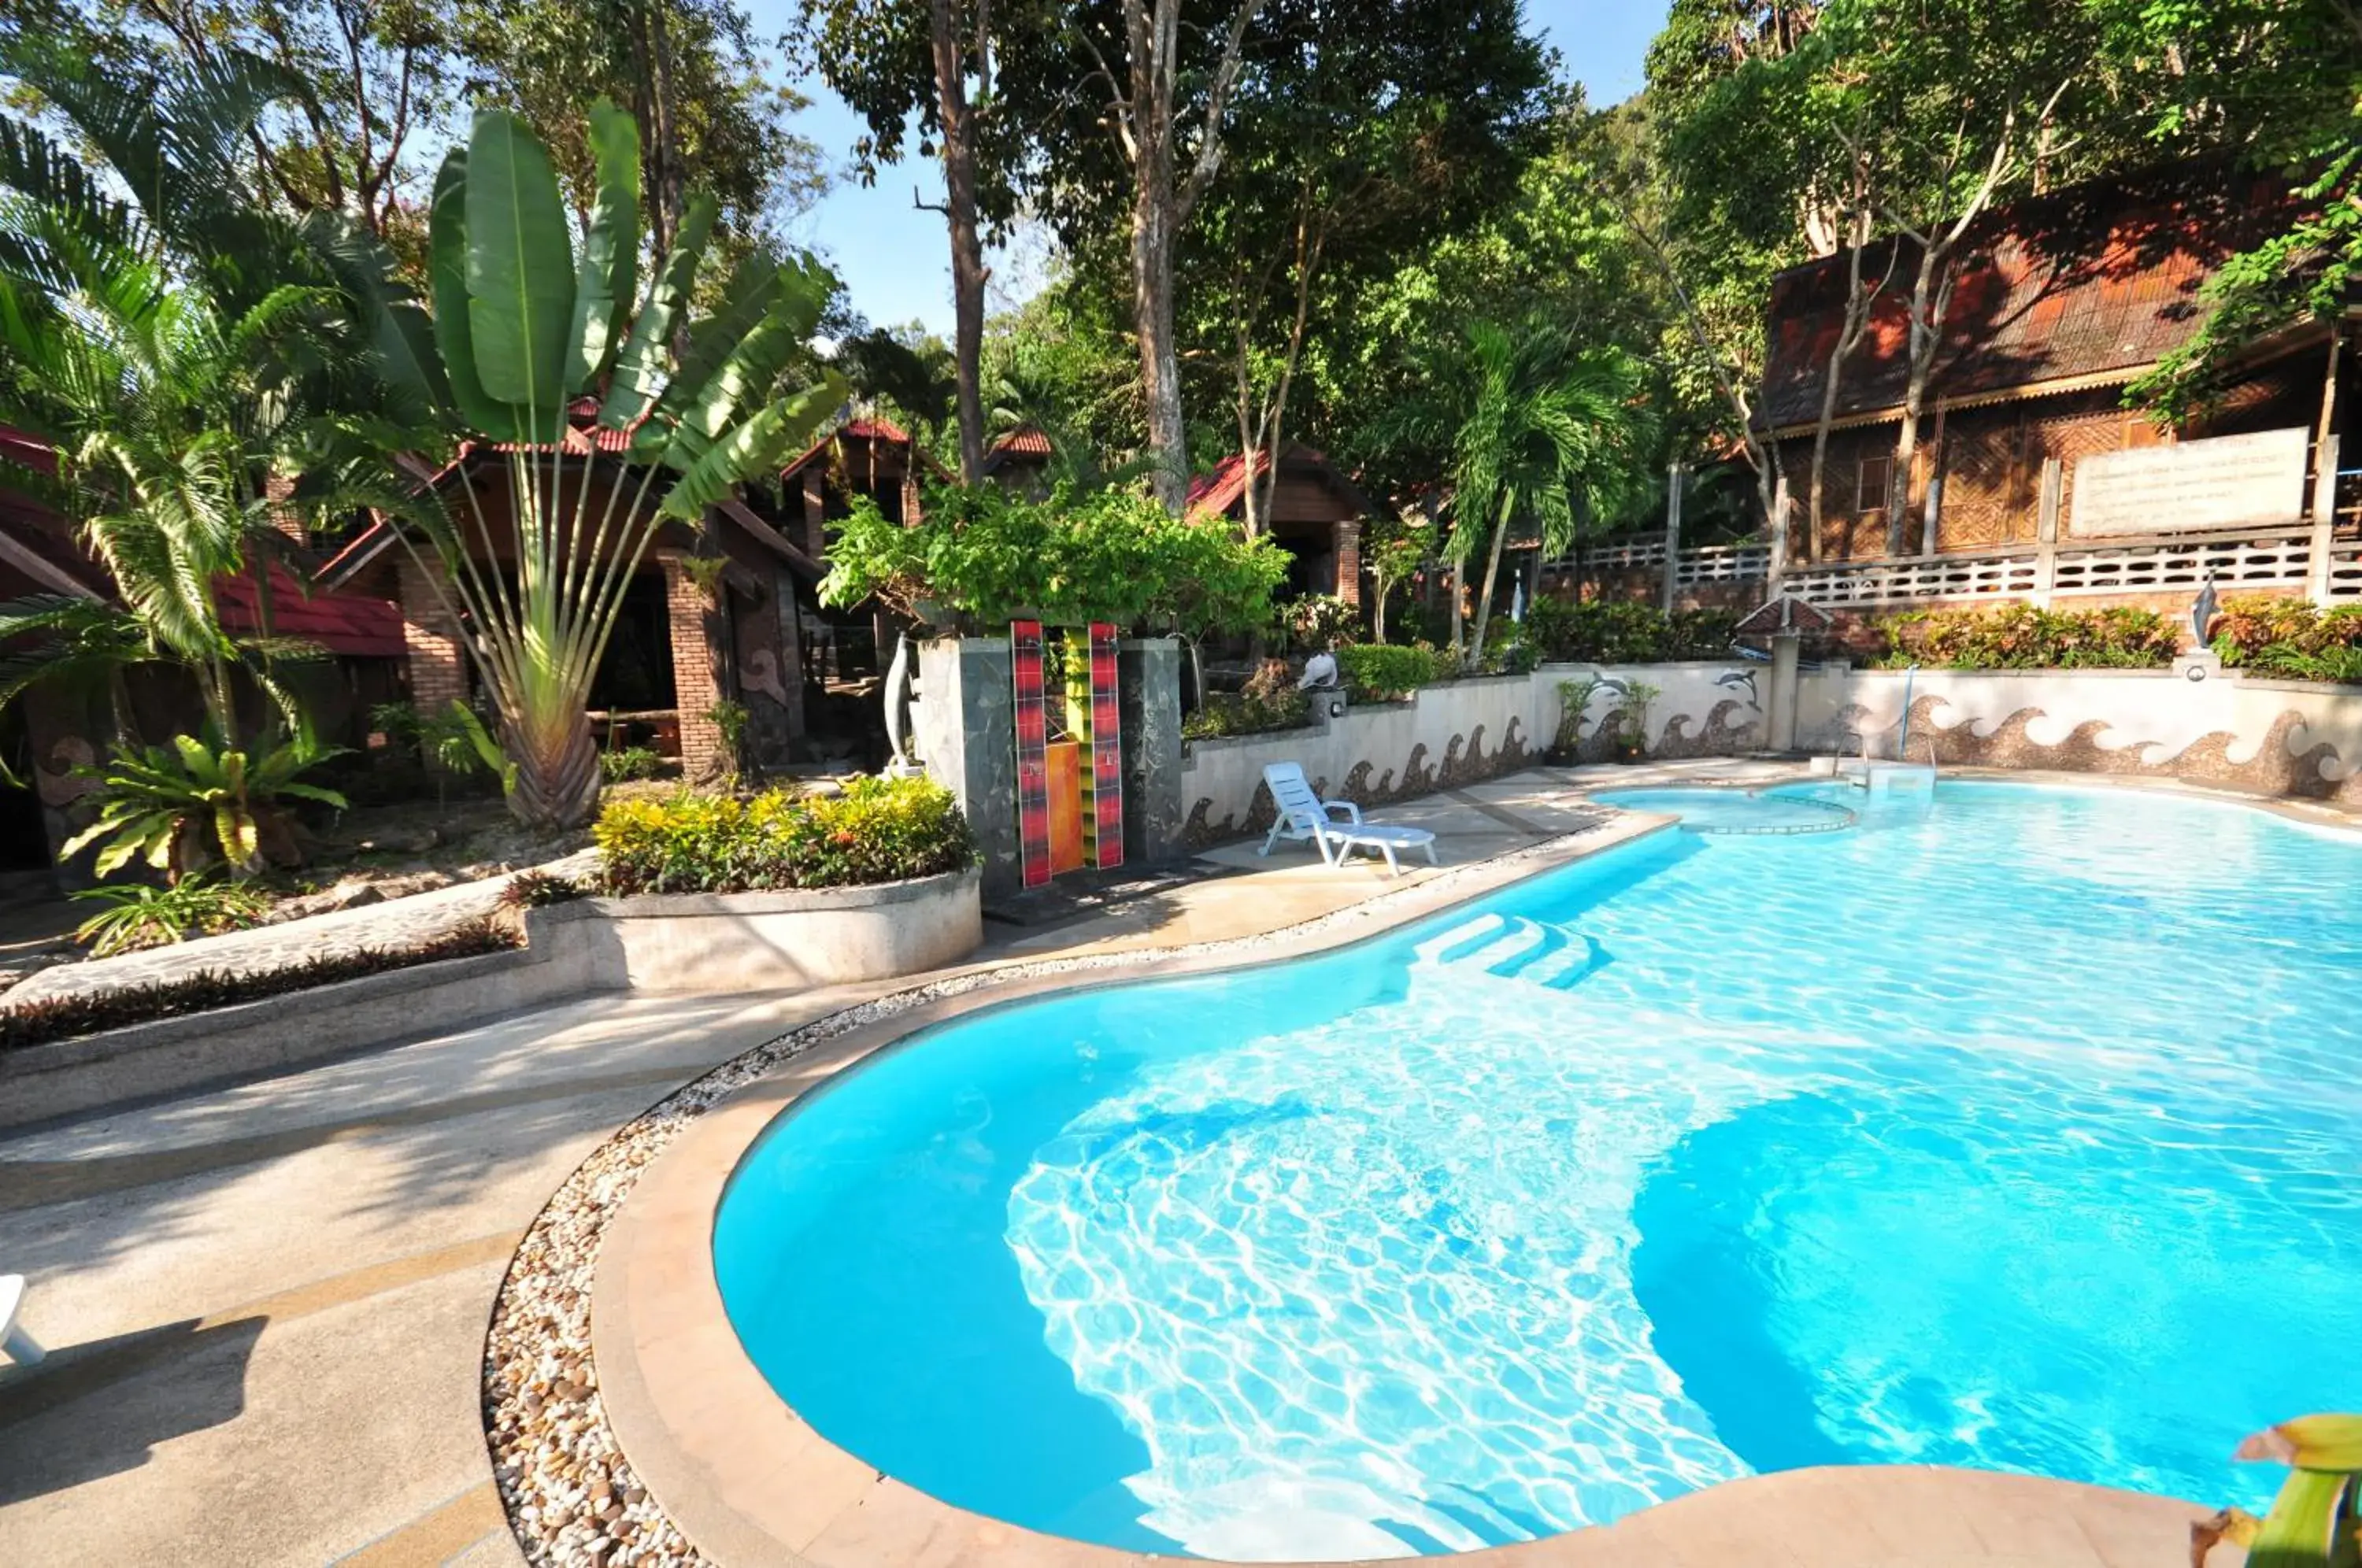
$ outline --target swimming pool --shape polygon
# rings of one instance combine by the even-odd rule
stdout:
[[[2296,1413],[2362,1405],[2362,1369],[2343,1351],[2362,1326],[2362,845],[2244,808],[2146,793],[1945,782],[1933,804],[1867,811],[1858,830],[1791,836],[1653,835],[1385,938],[1317,958],[1226,974],[1075,991],[963,1018],[895,1049],[800,1103],[748,1153],[715,1216],[714,1264],[734,1330],[772,1387],[832,1441],[944,1502],[1115,1547],[1246,1558],[1337,1558],[1456,1551],[1593,1524],[1736,1475],[1812,1464],[1914,1462],[2002,1468],[2259,1507],[2278,1473],[2227,1462],[2240,1435]]]

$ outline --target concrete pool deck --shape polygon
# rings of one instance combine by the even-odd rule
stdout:
[[[770,998],[592,998],[271,1078],[0,1137],[0,1268],[31,1276],[26,1326],[56,1353],[39,1369],[0,1368],[0,1560],[39,1563],[519,1562],[485,1449],[481,1398],[486,1321],[513,1251],[553,1191],[617,1129],[673,1088],[809,1021],[925,978]],[[2025,1567],[2187,1562],[2184,1505],[2007,1478],[1866,1471],[1800,1474],[1716,1489],[1606,1529],[1515,1550],[1504,1562],[2013,1563]],[[1258,861],[1250,844],[1208,856],[1226,874],[1169,889],[1064,928],[992,933],[981,966],[1254,936],[1346,911],[1591,821],[1583,789],[1701,778],[1755,783],[1794,775],[1784,765],[1716,761],[1618,768],[1536,769],[1375,812],[1437,831],[1444,870],[1411,869],[1397,882],[1374,862],[1330,873],[1299,845]],[[942,1531],[881,1516],[866,1499],[841,1528],[894,1527],[832,1562],[1053,1562],[1011,1547],[1007,1526]]]

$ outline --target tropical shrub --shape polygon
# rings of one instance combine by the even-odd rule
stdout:
[[[102,992],[75,994],[0,1007],[0,1050],[21,1048],[170,1017],[197,1013],[420,964],[515,949],[523,940],[513,926],[485,916],[401,949],[365,948],[321,953],[285,967],[235,974],[204,970],[151,984]]]
[[[1485,674],[1529,674],[1540,663],[1540,648],[1526,626],[1511,621],[1495,621],[1489,627],[1478,668]]]
[[[83,889],[71,895],[75,900],[104,906],[76,929],[74,936],[96,958],[181,942],[193,934],[208,935],[253,927],[270,909],[270,900],[249,886],[195,875],[165,889],[141,884]]]
[[[1661,694],[1661,688],[1641,681],[1629,681],[1620,685],[1609,684],[1609,690],[1619,692],[1620,705],[1612,721],[1616,727],[1616,745],[1619,755],[1636,758],[1646,753],[1648,739],[1648,713],[1651,702]]]
[[[1559,680],[1556,688],[1561,702],[1561,715],[1551,750],[1553,758],[1573,758],[1577,751],[1590,704],[1606,682],[1598,676],[1587,676]]]
[[[2324,611],[2301,599],[2243,595],[2226,600],[2213,629],[2212,647],[2226,667],[2274,677],[2349,682],[2362,681],[2362,606],[2341,606]]]
[[[1199,739],[1274,732],[1303,727],[1310,723],[1309,697],[1296,686],[1285,660],[1267,659],[1236,694],[1208,693],[1198,711],[1184,719],[1184,739]]]
[[[1878,663],[1893,668],[1910,664],[1957,669],[2025,668],[2161,668],[2169,666],[2180,647],[2180,629],[2172,619],[2153,611],[2126,607],[2085,611],[2051,611],[2021,602],[1992,608],[1908,612],[1886,617],[1877,624],[1887,647]]]
[[[526,870],[513,876],[501,890],[500,902],[502,907],[513,911],[546,907],[577,900],[583,896],[581,885],[568,878],[537,870]]]
[[[1431,647],[1357,643],[1336,649],[1339,670],[1351,689],[1369,701],[1395,701],[1406,698],[1419,687],[1435,683],[1443,677],[1442,662]]]
[[[829,549],[831,571],[819,591],[824,603],[847,607],[873,596],[917,620],[991,629],[1025,616],[1067,625],[1103,620],[1121,627],[1189,634],[1253,630],[1270,624],[1272,592],[1286,577],[1287,554],[1267,536],[1246,541],[1228,521],[1190,522],[1173,517],[1149,496],[1125,489],[1083,492],[1063,483],[1045,500],[1033,501],[992,482],[972,487],[944,487],[931,492],[923,521],[912,527],[890,521],[866,497],[856,500]]]
[[[850,780],[837,795],[793,795],[775,789],[747,799],[685,792],[667,800],[612,801],[602,812],[591,834],[603,856],[599,890],[617,897],[648,893],[725,892],[861,885],[931,876],[965,867],[976,858],[972,835],[951,791],[928,779],[871,778]]]
[[[1617,600],[1570,601],[1544,595],[1529,607],[1524,637],[1548,662],[1644,663],[1718,657],[1727,655],[1736,617],[1722,611],[1701,610],[1667,613],[1647,603]]]
[[[304,800],[343,810],[348,801],[335,790],[299,782],[298,775],[341,751],[317,747],[303,737],[255,753],[225,745],[209,725],[204,736],[177,735],[171,745],[115,753],[105,765],[77,769],[80,776],[96,780],[97,820],[61,846],[65,857],[104,840],[94,868],[102,878],[138,858],[176,882],[219,861],[237,878],[259,872],[266,862],[289,867],[303,860],[287,801]]]
[[[1333,595],[1312,595],[1289,602],[1280,609],[1279,619],[1291,648],[1305,652],[1316,651],[1342,644],[1359,633],[1360,611]]]
[[[1289,691],[1266,700],[1243,694],[1209,693],[1198,710],[1184,717],[1183,733],[1184,740],[1199,740],[1285,731],[1305,727],[1310,723],[1309,702],[1303,693]]]
[[[663,759],[655,750],[645,746],[630,746],[602,752],[601,767],[603,778],[608,783],[645,780],[657,778],[662,768]]]

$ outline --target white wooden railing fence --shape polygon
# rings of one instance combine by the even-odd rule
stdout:
[[[1782,589],[1809,602],[1830,607],[1882,607],[1925,601],[2031,600],[2039,602],[2086,596],[2198,590],[2211,573],[2219,594],[2264,588],[2312,589],[2323,602],[2362,602],[2362,541],[2323,541],[2317,528],[2295,526],[2058,544],[2048,548],[2031,543],[2003,549],[1788,567],[1782,578]],[[1687,547],[1673,551],[1673,582],[1684,589],[1705,583],[1763,581],[1770,574],[1770,549],[1760,544]],[[1589,545],[1549,564],[1586,575],[1662,570],[1668,556],[1661,536]],[[2325,546],[2323,570],[2314,577],[2314,552]]]

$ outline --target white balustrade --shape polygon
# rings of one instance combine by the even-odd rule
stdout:
[[[2211,575],[2219,592],[2307,585],[2312,544],[2309,529],[2268,528],[2058,545],[2051,555],[2050,597],[2195,591]],[[2028,544],[2003,550],[1791,567],[1783,578],[1783,590],[1818,605],[1871,607],[1929,601],[2041,599],[2043,547]],[[1681,586],[1763,580],[1769,572],[1770,549],[1761,544],[1684,547],[1674,554],[1674,579]],[[1667,547],[1661,537],[1583,546],[1578,563],[1585,574],[1663,569]],[[2323,597],[2330,602],[2362,601],[2362,541],[2333,546]],[[1551,564],[1575,565],[1573,556]]]
[[[2060,547],[2057,553],[2053,596],[2196,591],[2212,575],[2219,592],[2278,586],[2304,586],[2311,557],[2309,530],[2295,530],[2149,539],[2098,547]]]
[[[1783,580],[1783,589],[1808,602],[1827,606],[1869,606],[1928,600],[1970,600],[2031,596],[2037,585],[2037,554],[2029,550],[1991,555],[1968,555],[1851,562],[1837,565],[1790,569]]]

